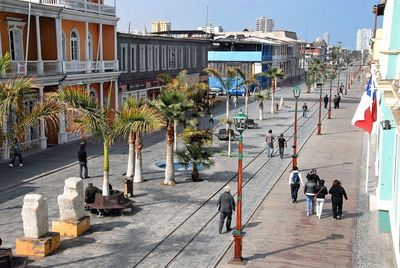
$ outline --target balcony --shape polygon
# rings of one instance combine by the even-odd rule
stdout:
[[[65,74],[74,73],[88,73],[95,72],[114,71],[118,71],[118,64],[114,61],[93,62],[91,61],[63,61],[62,64],[55,60],[50,60],[48,61],[28,61],[26,65],[24,61],[12,61],[10,67],[6,73],[7,76],[13,77],[23,75],[27,75],[44,76],[55,75],[63,73]]]
[[[102,4],[99,4],[83,0],[32,0],[32,2],[48,5],[58,6],[62,6],[69,9],[77,10],[94,13],[107,15],[114,16],[116,15],[116,11],[114,6],[110,6]],[[27,1],[29,0],[25,0],[23,1]]]

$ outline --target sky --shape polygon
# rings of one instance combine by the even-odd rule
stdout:
[[[120,19],[118,26],[119,31],[126,32],[130,21],[132,29],[143,31],[146,27],[147,31],[151,32],[151,21],[156,20],[163,20],[170,21],[172,25],[172,30],[189,29],[195,29],[199,26],[205,25],[206,17],[206,9],[208,5],[208,22],[223,27],[225,31],[240,31],[246,28],[255,29],[255,19],[262,16],[274,19],[275,23],[275,29],[283,29],[296,32],[299,39],[310,41],[314,40],[325,32],[330,32],[330,46],[342,41],[342,46],[351,49],[355,48],[356,31],[360,28],[373,28],[374,20],[372,10],[373,5],[379,3],[379,0],[117,0],[117,15]]]

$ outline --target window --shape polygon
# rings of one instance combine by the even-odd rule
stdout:
[[[162,70],[166,70],[167,68],[167,49],[165,45],[164,44],[161,48],[162,56]]]
[[[71,61],[78,61],[80,57],[79,52],[79,35],[76,29],[74,29],[71,31],[70,38],[70,47],[71,57]]]
[[[23,42],[22,31],[19,29],[15,28],[9,31],[10,43],[10,49],[11,59],[17,61],[22,61],[24,60],[23,49]]]
[[[134,44],[135,45],[131,44],[130,47],[131,52],[130,56],[131,72],[136,72],[137,70],[137,62],[136,57],[137,59],[136,46],[138,45]]]
[[[174,69],[176,65],[176,47],[174,46],[168,46],[168,69]]]
[[[148,71],[152,71],[153,69],[153,45],[147,45],[147,57]]]
[[[160,66],[160,46],[158,45],[154,45],[154,70],[157,71],[159,70]]]
[[[184,68],[184,54],[183,56],[184,52],[183,54],[184,50],[184,47],[179,47],[179,68]]]
[[[93,40],[92,35],[89,31],[88,38],[88,48],[89,60],[93,61]]]
[[[66,36],[64,32],[62,34],[62,56],[64,61],[66,61],[67,57],[66,46]]]
[[[145,71],[146,69],[146,45],[142,44],[140,45],[139,46],[139,68],[141,72]]]
[[[187,68],[191,68],[191,47],[187,47]]]
[[[192,61],[192,65],[193,67],[197,67],[197,47],[193,46],[192,49],[192,57],[193,57]]]
[[[127,44],[121,44],[121,58],[120,62],[121,66],[120,67],[121,71],[126,72],[128,71],[128,57]]]

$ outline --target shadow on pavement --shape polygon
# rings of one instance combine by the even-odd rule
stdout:
[[[249,257],[246,257],[247,260],[249,260],[264,259],[268,256],[279,253],[287,251],[296,249],[298,248],[320,243],[324,241],[330,240],[343,239],[344,237],[343,235],[339,234],[332,234],[326,237],[326,238],[301,244],[285,248],[270,252],[266,253],[257,253]]]

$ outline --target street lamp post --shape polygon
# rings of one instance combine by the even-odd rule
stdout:
[[[295,110],[294,129],[294,136],[293,143],[292,168],[297,167],[297,116],[298,110],[297,112],[298,106],[298,99],[300,95],[301,90],[302,89],[298,87],[294,87],[293,90],[293,94],[295,98]]]
[[[331,76],[330,83],[329,96],[329,100],[328,115],[328,119],[331,119],[331,112],[332,96],[332,89],[333,79]]]
[[[320,89],[320,93],[319,106],[319,117],[317,127],[317,135],[321,135],[321,113],[322,97],[322,84],[319,80],[317,83],[317,87],[321,88]]]
[[[244,233],[242,231],[242,172],[243,150],[243,137],[242,135],[243,131],[247,129],[247,116],[241,110],[237,115],[233,117],[233,121],[235,126],[236,131],[240,132],[239,141],[238,168],[238,175],[237,198],[237,208],[236,229],[233,233],[234,239],[234,257],[231,263],[239,263],[243,262],[242,251],[242,241]]]

